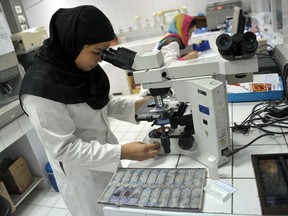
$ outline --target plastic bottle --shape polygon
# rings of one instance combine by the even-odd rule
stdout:
[[[208,163],[209,175],[210,179],[214,180],[218,180],[219,179],[218,168],[218,162],[216,157],[212,156],[211,155],[208,159]]]

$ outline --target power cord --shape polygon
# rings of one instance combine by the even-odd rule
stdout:
[[[288,106],[288,102],[285,98],[284,100],[269,101],[266,103],[260,103],[254,106],[252,110],[252,113],[254,113],[257,107],[261,105],[263,105],[263,112],[259,113],[256,113],[249,118],[249,121],[250,127],[256,128],[266,133],[281,134],[283,135],[288,134],[288,131],[274,131],[266,129],[269,125],[270,128],[280,128],[284,129],[288,127],[286,126],[288,123],[286,120],[288,120],[288,114],[284,108]],[[282,112],[278,110],[284,110]],[[277,109],[278,111],[276,112]]]
[[[248,133],[250,131],[251,125],[252,124],[251,119],[255,116],[259,115],[266,110],[266,106],[264,106],[260,108],[256,109],[256,106],[254,106],[251,113],[249,114],[241,124],[234,123],[234,125],[232,128],[231,126],[232,132],[236,132],[238,131],[244,134]],[[265,105],[265,103],[261,103],[258,105]]]
[[[283,135],[288,134],[288,131],[284,131],[284,129],[288,129],[288,101],[285,99],[281,100],[261,102],[257,104],[252,108],[252,112],[245,118],[243,122],[239,124],[235,123],[232,128],[231,126],[232,132],[240,132],[243,134],[247,134],[251,128],[255,128],[260,130],[264,132],[265,134],[259,136],[254,139],[247,144],[242,147],[232,150],[226,149],[222,152],[223,156],[229,157],[233,155],[243,149],[246,148],[252,144],[257,140],[265,136],[273,136],[276,134],[281,134]],[[264,129],[269,126],[282,129],[283,130],[279,131],[275,131]]]
[[[257,56],[263,56],[263,58],[271,58],[276,64],[275,59],[275,51],[273,47],[271,45],[267,44],[264,44],[260,46],[259,45],[258,49],[265,46],[266,48],[267,46],[266,50],[261,50],[261,51],[256,53]]]
[[[223,153],[224,156],[229,157],[233,155],[243,149],[246,148],[252,144],[259,139],[265,136],[270,136],[270,135],[274,136],[274,134],[272,133],[267,133],[262,135],[261,135],[257,137],[251,141],[247,144],[239,148],[233,150],[227,149],[224,150]]]

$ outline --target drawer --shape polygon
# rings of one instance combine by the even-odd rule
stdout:
[[[21,116],[20,116],[17,120],[21,129],[23,134],[25,134],[33,128],[32,124],[27,116],[25,114]]]
[[[18,121],[14,121],[1,128],[0,131],[0,136],[5,147],[7,148],[9,146],[21,137],[22,137],[23,134],[18,123]]]

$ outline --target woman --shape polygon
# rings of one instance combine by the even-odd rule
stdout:
[[[80,6],[75,8],[65,9],[59,9],[52,17],[50,23],[50,37],[44,43],[35,59],[29,66],[23,80],[20,92],[20,100],[23,108],[29,117],[44,146],[55,176],[60,193],[68,209],[73,216],[94,216],[103,215],[103,206],[96,204],[113,174],[116,170],[121,159],[142,160],[155,157],[159,151],[159,144],[146,144],[139,142],[133,142],[122,145],[117,145],[118,141],[110,130],[108,116],[134,123],[136,123],[134,118],[135,112],[146,100],[133,100],[114,98],[108,93],[110,88],[108,77],[99,65],[103,51],[108,49],[115,36],[111,23],[105,15],[98,9],[92,6]]]
[[[181,61],[186,60],[193,59],[198,57],[198,51],[191,51],[188,46],[188,42],[191,36],[196,29],[196,18],[188,15],[179,13],[175,16],[171,22],[169,27],[168,32],[157,44],[154,50],[161,50],[164,58],[164,64],[173,61],[179,60]],[[141,89],[139,95],[143,97],[150,95],[150,91],[148,89],[144,89],[141,84]]]
[[[164,62],[168,62],[172,60],[184,60],[193,59],[198,57],[198,52],[196,51],[191,51],[185,54],[182,53],[188,45],[188,42],[191,36],[196,29],[196,17],[193,17],[186,14],[180,14],[180,13],[175,16],[171,22],[169,27],[168,32],[160,41],[157,45],[157,49],[162,51],[164,58]]]

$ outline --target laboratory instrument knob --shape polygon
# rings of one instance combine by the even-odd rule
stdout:
[[[170,137],[168,135],[164,134],[164,136],[162,133],[160,140],[161,138],[161,144],[164,151],[164,153],[169,154],[171,152],[170,145],[171,145],[170,142]]]
[[[193,146],[194,142],[194,138],[191,133],[183,132],[180,134],[180,136],[178,141],[178,145],[181,149],[186,150],[190,150]]]

